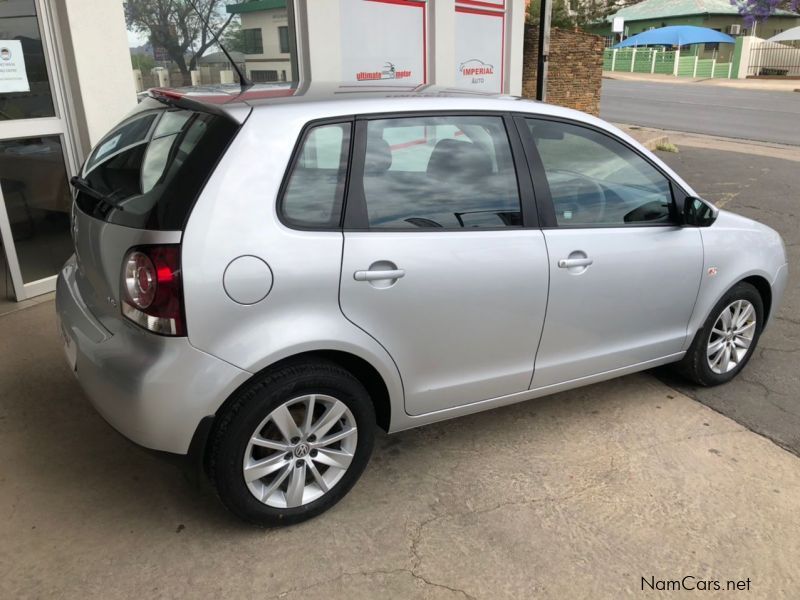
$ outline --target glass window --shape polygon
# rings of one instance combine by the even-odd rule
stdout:
[[[154,99],[147,99],[139,105],[141,113],[125,121],[105,137],[91,154],[81,173],[93,193],[82,190],[76,195],[76,203],[81,210],[97,218],[129,227],[162,230],[181,230],[209,175],[238,129],[238,125],[227,118],[197,111],[168,109]]]
[[[500,117],[465,117],[450,116],[377,120],[369,121],[363,185],[370,228],[455,228],[507,227],[521,225],[521,210],[516,176],[509,144],[503,121]]]
[[[289,224],[300,227],[321,229],[338,228],[340,224],[350,140],[351,125],[347,123],[316,126],[307,133],[291,174],[281,204],[281,209],[284,217]]]
[[[279,39],[280,51],[282,53],[289,53],[290,51],[289,37],[288,26],[278,26]]]
[[[296,42],[294,32],[296,27],[293,2],[272,0],[261,2],[239,0],[218,3],[233,18],[227,31],[238,39],[230,44],[237,47],[247,55],[247,72],[254,82],[277,81],[283,70],[288,74],[279,80],[299,80]],[[212,84],[220,80],[213,70],[209,75]],[[220,66],[227,69],[226,62],[219,56]],[[206,76],[201,69],[202,84],[207,83]],[[209,0],[204,3],[209,5]]]
[[[40,137],[0,141],[0,185],[24,282],[29,283],[51,276],[58,271],[72,252],[69,219],[72,199],[68,183],[61,140],[59,136]]]
[[[628,147],[606,135],[587,128],[564,123],[529,119],[528,124],[543,163],[555,210],[558,224],[562,226],[609,225],[625,226],[646,223],[670,223],[675,219],[670,183],[656,168]]]
[[[275,70],[251,70],[250,73],[251,80],[255,83],[259,83],[272,82],[278,81],[278,72]]]
[[[252,28],[250,29],[244,29],[242,32],[243,36],[244,48],[243,52],[246,54],[263,54],[263,47],[262,32],[261,28]]]
[[[0,120],[6,120],[51,117],[55,114],[47,67],[34,0],[15,0],[10,2],[0,2],[0,64],[0,70],[5,71],[5,80],[0,91]]]

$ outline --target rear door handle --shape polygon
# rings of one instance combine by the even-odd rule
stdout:
[[[558,268],[587,267],[593,264],[593,259],[589,258],[572,258],[570,259],[560,259],[558,262]]]
[[[404,277],[405,273],[404,269],[396,269],[392,270],[376,270],[356,271],[353,278],[357,281],[368,281],[391,280],[395,280]]]

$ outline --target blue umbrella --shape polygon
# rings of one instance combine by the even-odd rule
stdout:
[[[707,28],[692,26],[670,26],[647,31],[633,36],[614,46],[614,48],[655,45],[676,46],[705,43],[735,43],[735,39],[729,35]]]

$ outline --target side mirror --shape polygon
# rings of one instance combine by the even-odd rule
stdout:
[[[719,211],[715,206],[708,201],[698,197],[687,196],[685,199],[682,213],[684,225],[700,227],[707,227],[714,223],[718,215]]]

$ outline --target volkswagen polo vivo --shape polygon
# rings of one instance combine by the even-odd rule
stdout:
[[[762,224],[713,207],[655,156],[613,126],[582,113],[530,101],[429,88],[415,92],[316,86],[156,91],[98,144],[73,182],[77,192],[72,215],[75,252],[59,275],[56,306],[69,364],[98,412],[126,437],[150,449],[199,457],[222,502],[238,516],[258,524],[294,523],[319,514],[341,499],[360,477],[372,450],[374,426],[394,432],[541,396],[673,362],[697,385],[729,382],[746,365],[787,284],[787,257],[779,234]]]

